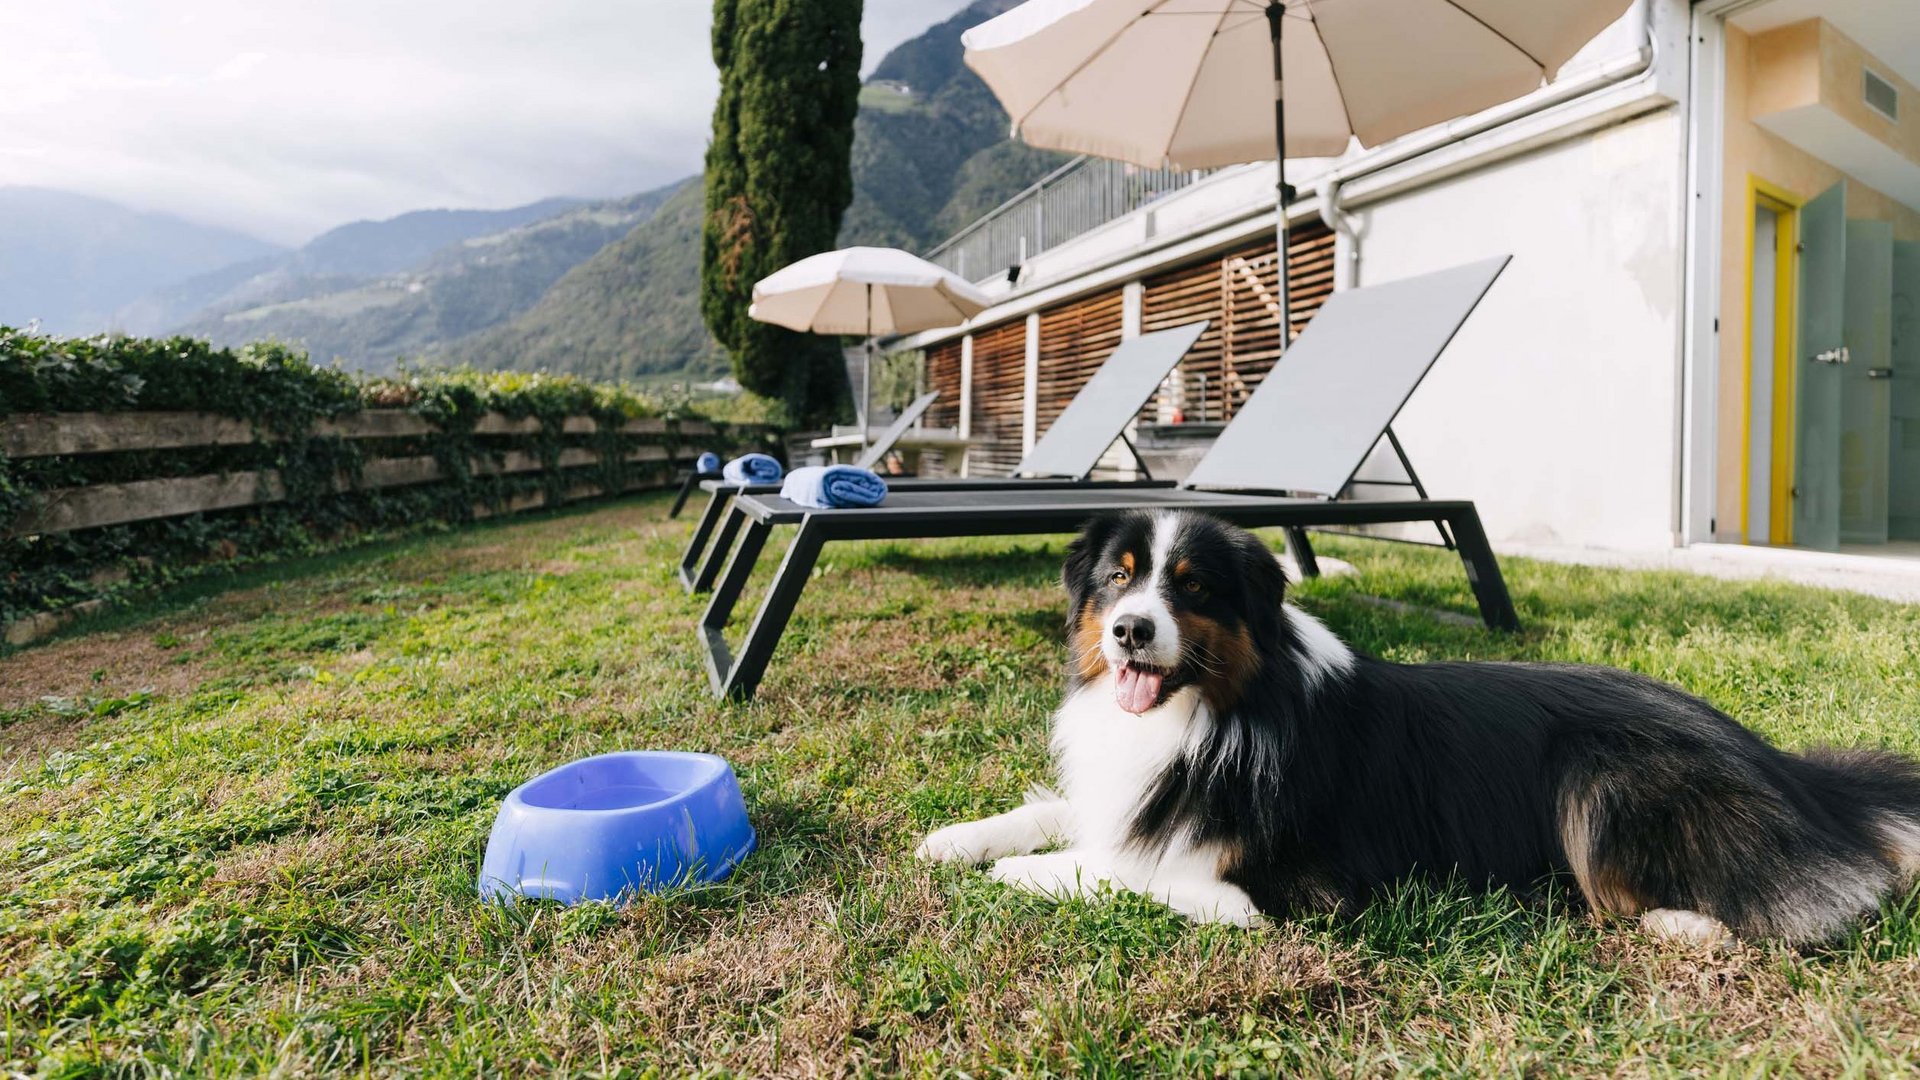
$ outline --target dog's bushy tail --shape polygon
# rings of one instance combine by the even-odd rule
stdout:
[[[1797,757],[1807,784],[1840,820],[1859,822],[1872,833],[1870,841],[1908,882],[1920,877],[1920,761],[1890,752],[1858,749],[1814,748]]]

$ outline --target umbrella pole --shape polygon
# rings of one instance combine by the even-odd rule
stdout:
[[[1274,82],[1274,117],[1277,181],[1276,192],[1276,268],[1281,325],[1279,348],[1283,354],[1290,343],[1291,332],[1289,275],[1288,270],[1289,233],[1287,207],[1289,190],[1286,182],[1284,92],[1282,48],[1282,23],[1285,13],[1284,0],[1269,0],[1265,12],[1269,24]]]
[[[872,305],[872,283],[867,283],[866,288],[866,322],[865,355],[862,368],[862,402],[859,417],[862,455],[867,451],[869,435],[871,369],[873,360]]]

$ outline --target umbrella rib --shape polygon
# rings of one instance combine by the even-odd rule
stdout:
[[[1463,7],[1455,0],[1441,0],[1463,14],[1525,57],[1541,70],[1543,79],[1546,73],[1546,65],[1529,51],[1471,11]]]
[[[1195,66],[1193,79],[1189,83],[1179,110],[1172,124],[1161,156],[1163,165],[1171,160],[1171,145],[1178,135],[1192,101],[1201,73],[1205,67],[1206,60],[1219,36],[1222,27],[1232,11],[1234,5],[1230,3],[1223,8],[1201,56]],[[1279,153],[1284,154],[1284,148],[1280,148]]]
[[[1308,0],[1306,6],[1308,22],[1313,26],[1315,35],[1327,60],[1336,96],[1338,97],[1350,136],[1357,137],[1357,128],[1352,120],[1350,107],[1347,101],[1344,84],[1338,73],[1333,50],[1319,27],[1314,13],[1312,0]]]

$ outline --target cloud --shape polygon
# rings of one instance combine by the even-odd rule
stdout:
[[[0,5],[0,41],[8,41],[8,60],[0,66],[0,182],[80,192],[295,243],[342,222],[429,207],[504,207],[559,194],[606,196],[641,191],[699,171],[716,83],[709,46],[710,3],[700,0],[236,0],[30,0]],[[867,68],[890,47],[961,7],[964,0],[866,0]]]

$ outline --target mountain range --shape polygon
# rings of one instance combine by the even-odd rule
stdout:
[[[90,333],[109,327],[120,309],[164,285],[240,263],[281,253],[280,247],[233,231],[193,223],[170,215],[132,210],[101,199],[38,188],[0,187],[0,323],[24,324],[37,318],[46,331],[58,334]]]
[[[486,214],[463,212],[462,217],[358,224],[325,235],[288,257],[265,264],[167,330],[229,344],[269,337],[301,343],[317,359],[339,358],[364,370],[387,370],[401,357],[417,357],[507,321],[532,307],[561,276],[647,219],[672,190],[664,189],[615,200],[547,202]]]
[[[978,0],[957,14],[889,52],[863,86],[852,154],[855,194],[839,231],[839,243],[893,246],[923,252],[1069,159],[1064,155],[1035,150],[1008,139],[1009,119],[982,82],[961,63],[960,32],[1015,5],[1019,0]],[[698,314],[699,229],[702,200],[698,178],[689,178],[654,216],[562,277],[527,313],[493,330],[434,349],[431,358],[491,368],[565,370],[600,378],[707,378],[726,372],[725,354],[707,334]]]
[[[697,311],[702,185],[693,177],[652,191],[610,200],[552,199],[503,211],[429,210],[341,226],[290,252],[235,234],[156,215],[70,211],[29,231],[18,224],[32,209],[8,211],[14,189],[0,190],[0,324],[36,317],[52,332],[183,333],[230,345],[269,337],[301,344],[316,358],[379,372],[406,358],[495,369],[557,370],[610,379],[710,378],[727,370],[726,356],[708,335]],[[1007,140],[1008,119],[984,85],[961,62],[960,32],[1012,6],[1017,0],[977,0],[970,7],[887,53],[862,90],[852,157],[855,197],[843,220],[840,243],[897,246],[922,252],[1066,160]],[[8,285],[35,278],[35,264],[56,268],[34,292]],[[17,232],[38,237],[25,256],[9,258]],[[121,234],[139,241],[116,247],[103,223],[125,220]],[[101,266],[122,263],[121,273],[99,276]],[[88,199],[41,192],[42,201]]]

